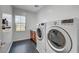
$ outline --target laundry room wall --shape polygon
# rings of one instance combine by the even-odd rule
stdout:
[[[2,31],[1,25],[2,27],[1,20],[1,7],[0,10],[0,43],[1,45],[2,36],[2,32],[1,29]]]
[[[0,5],[0,19],[2,21],[2,15],[4,13],[12,15],[12,6],[9,5]],[[12,41],[12,30],[11,31],[8,31],[8,33],[4,31],[4,32],[1,30],[2,31],[2,34],[1,35],[2,35],[2,40],[8,42]],[[3,24],[1,23],[1,25]],[[9,38],[8,35],[9,35]],[[3,34],[3,33],[5,33]],[[4,38],[4,37],[6,37]],[[12,20],[12,19],[11,19]],[[6,34],[7,33],[7,34]],[[5,34],[5,35],[4,34]],[[6,38],[6,39],[5,39]]]
[[[46,6],[39,11],[38,14],[38,23],[51,21],[60,20],[71,18],[78,17],[79,19],[79,6],[74,5],[76,6],[72,5],[49,5],[47,6]]]
[[[34,30],[35,29],[35,26],[37,22],[36,17],[37,16],[36,13],[30,12],[30,11],[23,10],[18,8],[13,8],[13,13],[14,13],[14,15],[24,15],[26,17],[26,31],[23,32],[17,32],[15,31],[15,23],[14,23],[14,26],[13,27],[14,27],[14,30],[13,30],[14,31],[14,36],[13,36],[14,41],[18,41],[18,40],[25,40],[25,39],[30,39],[30,30]],[[14,18],[14,17],[13,17]],[[15,21],[14,22],[15,22]]]
[[[10,46],[11,45],[13,41],[12,40],[12,25],[9,32],[9,30],[5,31],[7,30],[2,30],[2,15],[3,13],[11,15],[11,19],[8,20],[12,20],[12,6],[8,5],[0,5],[0,32],[1,36],[0,34],[1,38],[0,38],[2,43],[5,43],[3,47],[0,48],[1,49],[0,52],[9,52]]]

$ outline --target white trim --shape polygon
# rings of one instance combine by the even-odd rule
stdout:
[[[30,40],[32,38],[27,38],[25,39],[21,39],[13,40],[13,42],[25,40]]]

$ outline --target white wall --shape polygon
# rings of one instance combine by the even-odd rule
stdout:
[[[36,21],[36,14],[28,11],[22,10],[17,8],[13,8],[13,13],[14,13],[14,15],[23,15],[26,16],[26,31],[23,32],[17,32],[15,31],[15,26],[14,26],[14,36],[13,36],[14,38],[13,39],[14,39],[14,41],[18,41],[18,40],[30,39],[30,31],[31,29],[33,30],[35,27],[34,26],[38,22]],[[16,25],[14,24],[14,25]]]
[[[10,31],[6,31],[4,30],[3,32],[2,27],[0,32],[1,36],[0,34],[1,38],[0,39],[2,39],[2,42],[5,42],[5,45],[1,48],[0,52],[8,52],[10,47],[9,45],[11,45],[12,41],[12,27]],[[12,6],[8,5],[0,5],[0,21],[2,21],[2,13],[4,13],[12,15]],[[3,23],[1,22],[0,22],[0,25]],[[11,18],[11,20],[12,20],[12,19]],[[1,27],[1,26],[0,26],[0,27]]]
[[[11,14],[12,15],[12,7],[8,5],[0,5],[0,8],[1,8],[1,18],[2,18],[2,13],[7,13],[7,14]],[[2,33],[3,35],[2,35],[3,36],[3,41],[5,41],[5,42],[10,42],[12,40],[12,30],[11,31],[5,32],[5,31],[2,31]],[[4,35],[5,33],[7,33],[6,35]],[[4,36],[6,39],[4,39]],[[8,38],[8,36],[10,37]],[[12,19],[11,19],[12,20]],[[4,33],[4,34],[3,34]]]
[[[7,13],[12,14],[12,6],[8,5],[0,5],[1,10],[4,14],[4,12]]]
[[[38,23],[51,21],[58,20],[66,19],[71,18],[78,17],[79,19],[79,6],[75,6],[69,5],[71,6],[65,5],[48,5],[50,6],[46,6],[39,11],[38,14]]]
[[[1,7],[0,10],[0,43],[1,45],[2,36],[1,32],[2,34],[1,28],[2,30],[1,25],[2,27],[1,22]]]

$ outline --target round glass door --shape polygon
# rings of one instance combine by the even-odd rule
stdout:
[[[65,53],[70,52],[70,51],[72,47],[72,41],[70,35],[67,33],[68,32],[63,29],[59,27],[52,27],[48,29],[47,32],[47,37],[49,46],[56,52],[58,52],[63,53],[61,52]]]
[[[42,37],[42,33],[40,28],[37,29],[37,34],[40,39]]]
[[[55,29],[53,29],[49,31],[48,35],[48,39],[55,48],[60,49],[64,47],[66,42],[65,39],[65,38],[62,33]]]

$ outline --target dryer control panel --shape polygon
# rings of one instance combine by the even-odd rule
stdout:
[[[65,20],[62,20],[61,23],[73,23],[74,22],[73,19],[69,19]]]

